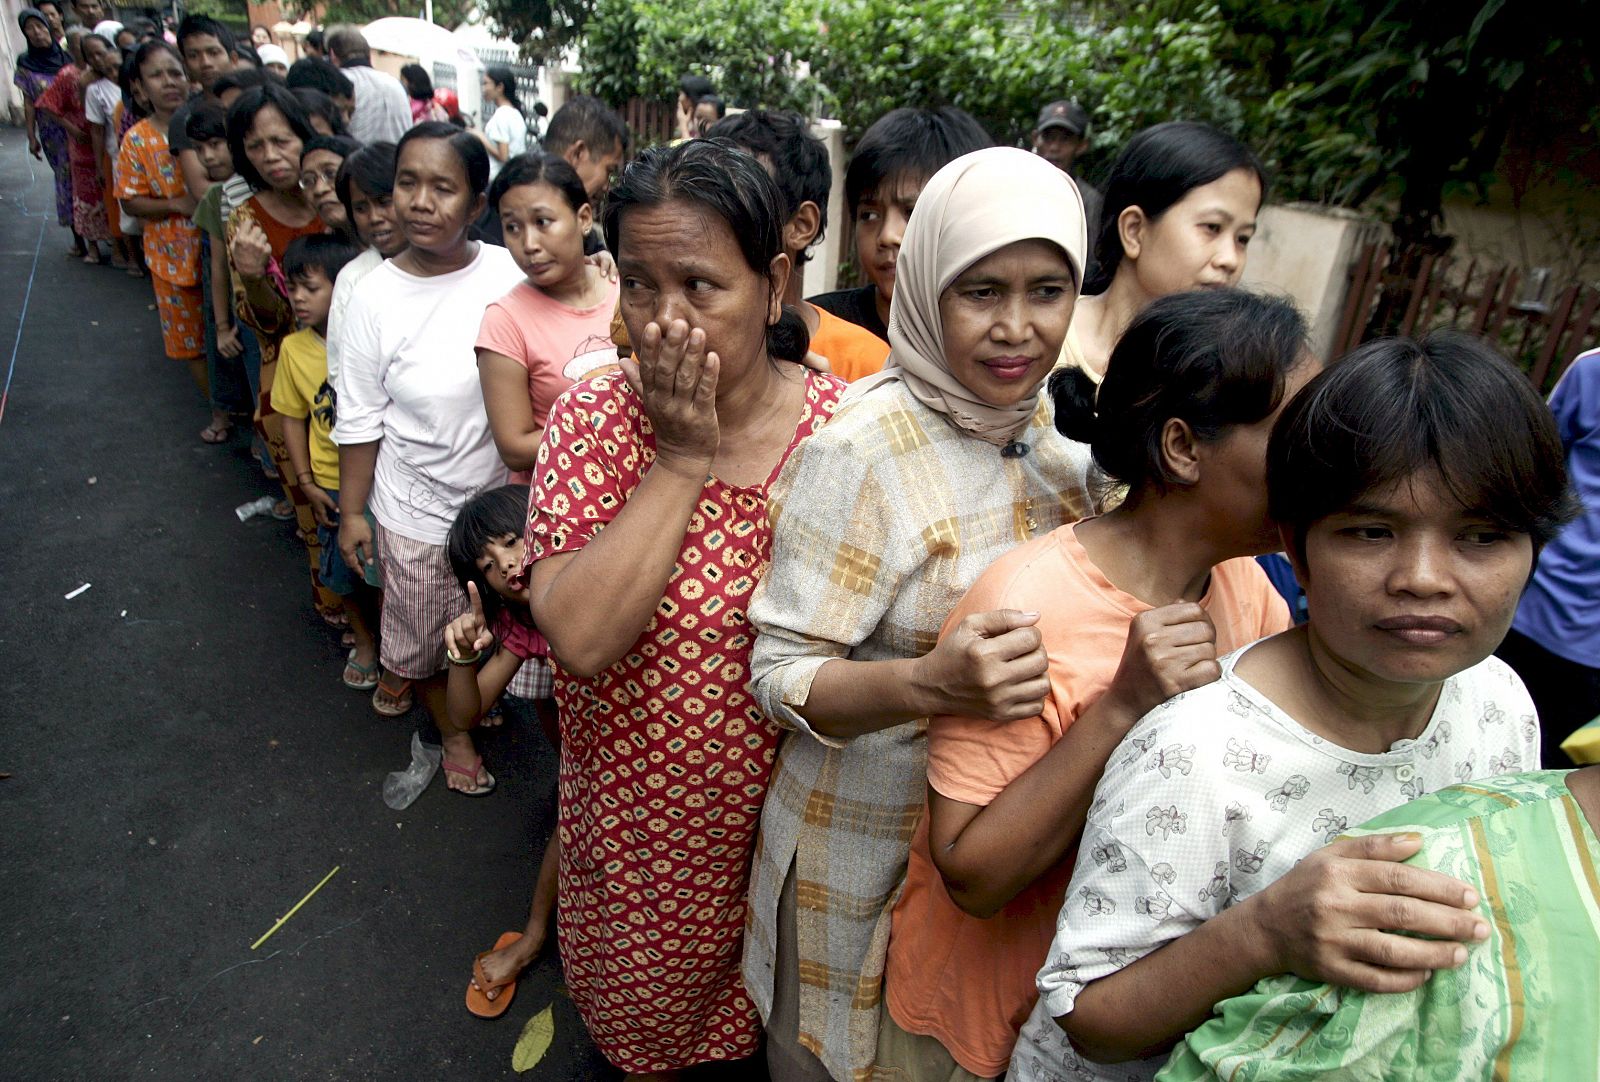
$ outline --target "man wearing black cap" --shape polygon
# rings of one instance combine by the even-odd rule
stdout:
[[[1091,250],[1098,232],[1100,214],[1103,200],[1100,191],[1072,173],[1075,160],[1088,146],[1089,119],[1085,110],[1075,102],[1060,100],[1045,105],[1039,115],[1031,138],[1034,152],[1073,178],[1082,195]]]

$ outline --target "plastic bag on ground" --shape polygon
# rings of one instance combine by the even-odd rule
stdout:
[[[402,810],[410,806],[427,787],[440,767],[443,751],[442,747],[423,743],[419,732],[413,732],[411,740],[411,760],[407,769],[389,773],[383,783],[382,792],[384,803],[393,810]]]

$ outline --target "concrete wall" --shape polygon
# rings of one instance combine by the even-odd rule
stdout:
[[[836,288],[841,257],[848,239],[848,215],[844,195],[844,174],[847,162],[842,126],[839,121],[826,119],[813,122],[811,133],[823,141],[828,151],[832,173],[827,220],[822,242],[812,249],[812,257],[804,268],[804,295],[809,297]]]
[[[1258,220],[1258,228],[1251,245],[1242,284],[1255,289],[1281,293],[1293,298],[1310,323],[1312,351],[1326,359],[1339,323],[1348,287],[1348,270],[1363,243],[1378,236],[1382,226],[1353,212],[1305,204],[1264,207]]]

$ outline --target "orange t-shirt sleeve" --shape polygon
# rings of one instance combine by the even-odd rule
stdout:
[[[1047,696],[1042,716],[1011,722],[955,716],[940,716],[930,719],[928,734],[928,780],[933,789],[946,798],[985,807],[1014,780],[1045,755],[1057,740],[1061,731],[1052,679],[1052,694]],[[985,572],[963,598],[945,624],[941,639],[969,614],[1007,608],[1038,612],[1037,599],[1015,589],[1031,563],[1026,557],[1036,550],[1031,544],[1004,557]]]

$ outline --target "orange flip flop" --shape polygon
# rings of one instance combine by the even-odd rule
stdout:
[[[475,1016],[492,1019],[501,1016],[509,1007],[515,994],[517,981],[516,976],[499,984],[490,982],[483,968],[483,960],[491,951],[477,955],[474,962],[473,971],[476,987],[469,981],[465,998],[466,1008]],[[502,934],[496,942],[494,950],[502,949],[520,940],[522,932],[507,932]],[[497,991],[501,993],[492,1001],[485,994],[489,991]]]

